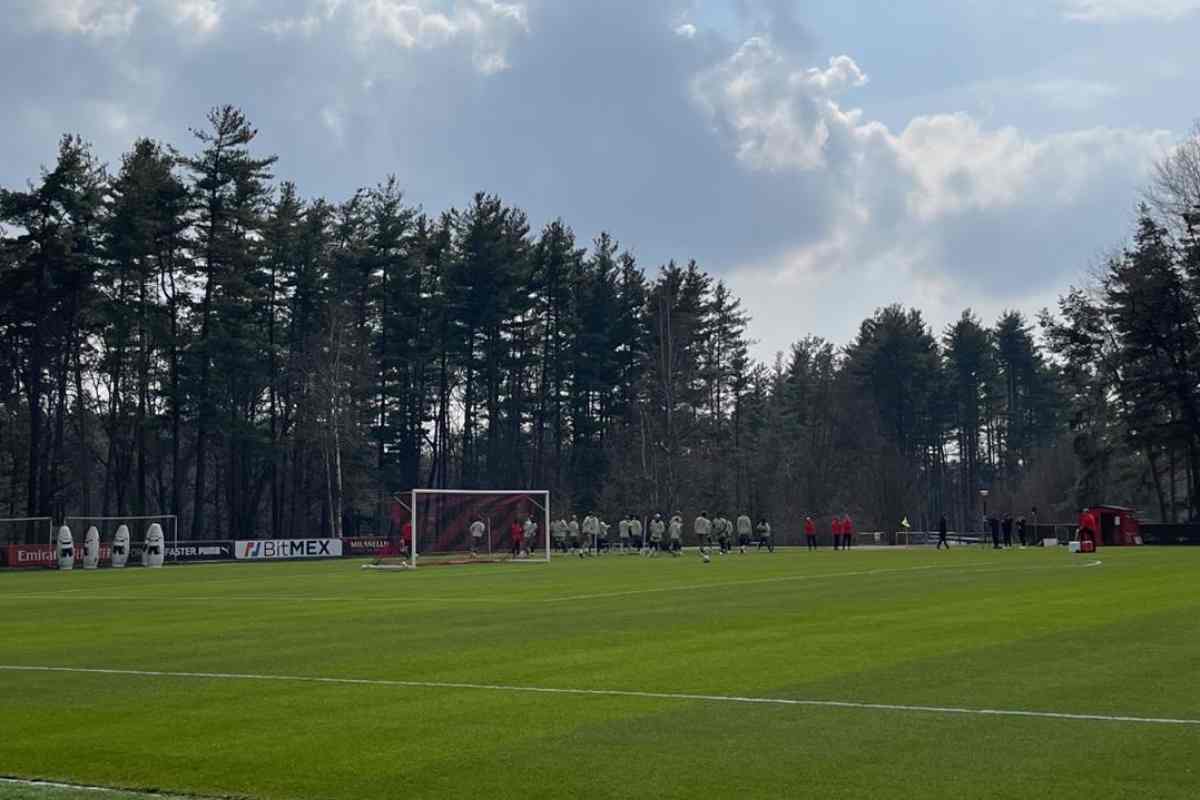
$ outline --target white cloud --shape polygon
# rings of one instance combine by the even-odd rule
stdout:
[[[343,4],[343,0],[316,0],[302,16],[271,19],[263,24],[263,29],[281,38],[296,34],[304,38],[309,38],[318,32],[322,26],[332,21],[336,13]]]
[[[1020,202],[1034,187],[1043,191],[1038,202],[1070,203],[1085,188],[1090,173],[1101,172],[1120,162],[1143,166],[1162,150],[1164,134],[1098,128],[1032,139],[1011,126],[990,131],[967,113],[949,113],[914,117],[898,135],[880,123],[864,120],[863,111],[842,109],[834,95],[867,82],[867,77],[852,59],[844,55],[831,59],[828,69],[797,70],[765,39],[754,37],[722,64],[699,75],[692,87],[697,100],[710,115],[717,130],[729,138],[739,160],[749,168],[759,170],[835,171],[846,176],[848,195],[870,194],[871,184],[893,175],[893,184],[906,184],[908,209],[916,219],[930,223],[950,214],[999,208]]]
[[[1172,21],[1200,11],[1200,0],[1062,0],[1063,12],[1068,19],[1085,22],[1116,22],[1140,19],[1149,20]]]
[[[786,169],[817,170],[826,166],[826,151],[833,129],[846,130],[854,127],[858,112],[844,112],[831,100],[834,94],[866,83],[867,77],[848,56],[831,58],[828,69],[794,70],[765,37],[755,37],[746,41],[730,58],[698,75],[692,83],[693,96],[707,112],[719,131],[735,143],[738,159],[752,168],[773,170]]]
[[[222,11],[222,0],[17,0],[16,17],[18,23],[23,16],[34,30],[50,30],[60,33],[105,39],[129,36],[137,24],[146,18],[147,13],[159,12],[180,29],[188,33],[203,36],[211,33],[219,27]]]
[[[23,16],[35,30],[52,30],[60,33],[85,35],[103,38],[125,35],[130,31],[140,10],[140,3],[135,0],[19,0],[14,14],[18,23]]]
[[[358,48],[370,48],[381,45],[397,47],[404,50],[430,50],[463,40],[470,43],[475,66],[486,75],[508,69],[507,50],[515,34],[529,32],[527,10],[523,3],[502,2],[498,0],[454,0],[448,3],[425,0],[310,0],[307,9],[298,16],[274,18],[264,22],[263,29],[279,37],[296,36],[311,38],[323,28],[341,18],[347,20],[351,37]]]
[[[810,68],[804,72],[791,75],[789,81],[794,86],[806,86],[826,94],[836,94],[850,88],[860,87],[868,83],[868,78],[850,56],[842,55],[831,58],[827,69]]]
[[[216,30],[220,25],[222,10],[218,0],[169,0],[168,9],[176,25],[204,37]]]
[[[698,32],[697,28],[694,24],[688,23],[683,23],[674,28],[675,34],[686,39],[694,39]]]
[[[736,268],[730,282],[767,321],[787,306],[783,298],[818,298],[816,315],[833,314],[819,328],[837,327],[838,293],[853,285],[855,306],[899,300],[935,309],[952,306],[981,288],[975,275],[964,287],[969,265],[956,266],[965,240],[990,241],[1008,249],[1015,268],[1028,269],[1021,261],[1047,255],[1028,252],[1032,228],[1102,196],[1113,176],[1142,176],[1171,140],[1167,132],[1093,128],[1033,138],[1012,126],[990,129],[965,112],[916,116],[899,133],[855,110],[843,109],[835,96],[868,80],[849,56],[834,58],[827,69],[800,70],[766,39],[756,37],[693,82],[693,94],[744,169],[795,175],[796,180],[819,180],[820,194],[813,200],[834,213],[825,231],[762,262]],[[988,282],[1008,293],[1025,290],[1019,281],[989,271]],[[997,252],[971,253],[981,270],[997,259]],[[1118,202],[1132,202],[1130,193]]]

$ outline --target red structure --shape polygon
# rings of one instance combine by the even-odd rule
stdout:
[[[1140,530],[1134,509],[1114,506],[1096,506],[1086,510],[1081,517],[1081,528],[1086,520],[1090,523],[1093,519],[1097,529],[1094,541],[1097,546],[1133,546],[1140,543]],[[1087,538],[1086,532],[1081,538]]]

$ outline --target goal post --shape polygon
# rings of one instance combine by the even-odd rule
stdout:
[[[552,545],[550,531],[551,507],[549,490],[442,490],[418,489],[412,491],[410,500],[412,535],[411,566],[438,564],[459,564],[502,561],[544,563],[550,561]],[[473,536],[472,524],[482,522],[482,537]],[[534,524],[532,540],[523,534],[528,522]],[[523,532],[520,540],[513,535],[518,527]]]

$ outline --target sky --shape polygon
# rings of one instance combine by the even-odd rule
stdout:
[[[203,127],[207,109],[226,102],[241,107],[260,131],[257,148],[280,157],[276,175],[296,182],[303,195],[338,200],[396,174],[410,202],[432,212],[466,205],[476,191],[492,192],[527,211],[535,228],[561,216],[584,244],[608,230],[652,273],[666,261],[694,259],[743,298],[757,357],[768,360],[808,333],[846,344],[875,308],[896,302],[920,308],[937,332],[969,307],[990,324],[1007,308],[1033,316],[1125,240],[1152,165],[1192,130],[1200,87],[1199,0],[426,0],[6,0],[0,34],[3,63],[0,186],[19,187],[53,161],[58,136],[79,132],[113,168],[136,137],[147,136],[193,151],[190,128]]]

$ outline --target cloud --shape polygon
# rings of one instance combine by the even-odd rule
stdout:
[[[826,166],[826,151],[836,144],[830,140],[836,133],[853,127],[855,112],[843,112],[832,100],[833,96],[847,89],[865,84],[868,78],[848,56],[831,58],[827,69],[794,70],[766,38],[755,37],[748,40],[727,60],[699,74],[692,83],[693,96],[707,113],[719,133],[734,143],[738,159],[752,168],[817,170]]]
[[[171,0],[170,9],[176,24],[202,35],[208,35],[215,31],[220,24],[222,13],[221,4],[216,0]]]
[[[803,69],[765,38],[754,38],[716,66],[702,72],[692,85],[695,100],[733,156],[748,170],[802,176],[816,174],[829,178],[819,202],[834,211],[830,225],[758,262],[745,262],[734,270],[731,283],[760,307],[771,308],[789,296],[824,296],[821,315],[838,304],[829,294],[853,285],[856,302],[875,295],[877,305],[895,300],[948,309],[981,291],[1000,304],[1043,289],[1061,273],[1044,269],[1045,255],[1068,244],[1079,246],[1079,219],[1104,217],[1096,200],[1116,196],[1132,203],[1134,184],[1172,140],[1167,132],[1096,128],[1032,137],[1011,126],[991,128],[964,112],[914,116],[898,133],[859,110],[842,108],[838,95],[866,83],[866,75],[851,58],[839,56],[824,69]]]
[[[458,0],[447,5],[415,0],[310,0],[307,8],[298,16],[279,16],[263,22],[263,29],[281,38],[292,36],[311,38],[323,27],[344,24],[353,45],[361,51],[377,52],[379,46],[396,47],[405,50],[439,48],[464,39],[473,42],[473,61],[483,74],[492,74],[508,68],[507,49],[514,35],[530,31],[525,4],[495,0]]]
[[[49,30],[57,33],[82,35],[103,38],[122,36],[132,29],[140,8],[140,3],[135,0],[17,0],[16,8],[9,11],[9,20],[19,26],[23,18],[33,31]]]
[[[1082,22],[1105,23],[1140,20],[1174,21],[1200,11],[1200,0],[1062,0],[1063,12],[1066,18]]]

